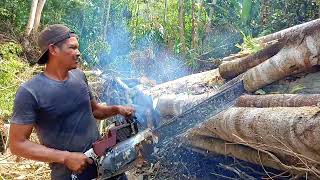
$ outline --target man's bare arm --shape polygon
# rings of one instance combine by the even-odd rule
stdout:
[[[26,158],[51,163],[51,162],[64,163],[65,155],[66,157],[67,152],[60,151],[45,147],[45,146],[29,141],[29,138],[33,128],[33,125],[27,125],[11,124],[10,129],[10,134],[9,132],[10,138],[10,142],[9,146],[12,153]]]
[[[73,153],[66,151],[62,151],[46,147],[46,146],[35,143],[30,141],[29,138],[33,129],[33,125],[24,125],[16,124],[12,123],[10,127],[9,138],[9,146],[11,153],[26,158],[30,159],[44,162],[65,164],[69,169],[79,173],[81,173],[88,163],[92,162],[82,153]]]
[[[132,107],[124,106],[110,106],[99,104],[94,100],[92,100],[91,103],[92,110],[93,114],[96,119],[103,119],[120,114],[121,115],[125,116],[129,116],[135,111]]]

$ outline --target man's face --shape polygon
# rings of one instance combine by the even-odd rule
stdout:
[[[59,62],[59,64],[63,65],[65,68],[69,69],[73,69],[77,68],[77,66],[79,59],[80,54],[79,50],[79,46],[78,41],[76,37],[72,37],[70,38],[65,40],[64,42],[57,52],[57,59]]]

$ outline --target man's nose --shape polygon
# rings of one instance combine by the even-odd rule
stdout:
[[[79,57],[81,54],[78,48],[76,51],[76,55]]]

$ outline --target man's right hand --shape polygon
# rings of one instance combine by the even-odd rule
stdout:
[[[73,172],[78,173],[76,174],[81,174],[83,171],[88,165],[93,163],[93,161],[82,153],[74,152],[67,152],[64,159],[64,165]]]

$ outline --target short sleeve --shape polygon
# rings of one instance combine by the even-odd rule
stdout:
[[[34,124],[37,118],[37,114],[38,104],[35,97],[24,87],[22,86],[21,85],[16,94],[16,96],[14,102],[14,106],[13,113],[11,121],[11,123],[18,124]]]

